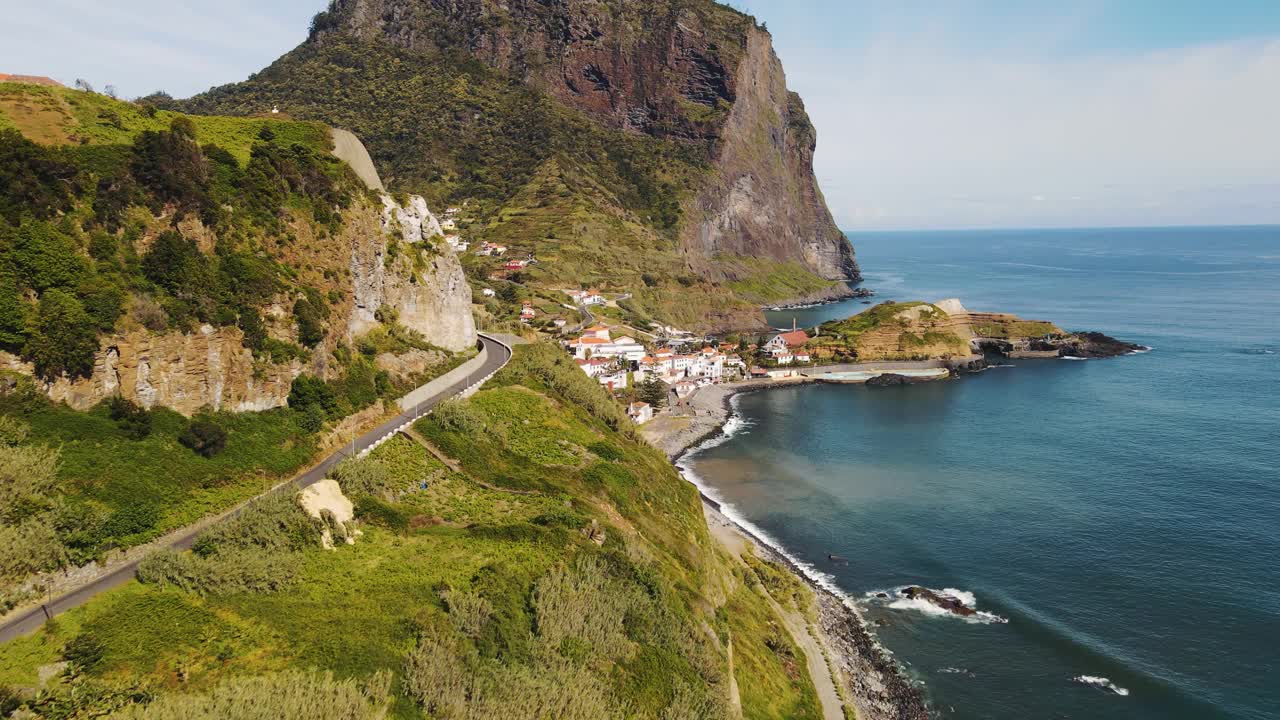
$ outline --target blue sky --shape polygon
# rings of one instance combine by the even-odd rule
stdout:
[[[816,170],[839,224],[848,229],[1280,223],[1280,0],[1081,0],[1077,2],[1018,2],[987,0],[736,0],[732,3],[767,22],[793,88],[803,94],[820,135]],[[0,35],[0,72],[45,74],[69,83],[79,76],[132,97],[162,88],[179,97],[244,78],[303,40],[309,18],[325,0],[287,0],[270,4],[233,0],[193,8],[164,0],[44,0],[9,8]]]

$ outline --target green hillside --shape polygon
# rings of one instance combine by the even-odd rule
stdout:
[[[730,560],[709,536],[697,493],[656,450],[633,437],[615,403],[553,346],[531,346],[471,401],[451,404],[415,425],[416,439],[400,436],[337,477],[356,502],[358,538],[327,552],[290,503],[266,503],[252,518],[210,531],[188,556],[161,555],[143,567],[143,581],[111,592],[51,623],[44,632],[0,647],[0,685],[35,686],[38,667],[70,657],[71,673],[53,682],[33,707],[43,713],[155,704],[140,717],[201,717],[211,694],[251,691],[240,678],[261,676],[257,702],[281,712],[287,701],[273,687],[312,687],[317,697],[364,698],[347,717],[374,717],[381,706],[402,718],[729,718],[736,714],[730,703],[730,672],[741,693],[743,718],[820,717],[815,689],[803,670],[805,656],[778,622],[762,578],[775,578],[764,564],[755,572]],[[805,610],[808,594],[770,580],[776,602]]]

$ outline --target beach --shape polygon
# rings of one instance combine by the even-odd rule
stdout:
[[[778,608],[795,642],[803,649],[826,717],[843,718],[842,704],[849,702],[861,720],[916,720],[931,717],[921,688],[910,680],[877,639],[854,602],[832,584],[807,571],[800,562],[732,517],[700,486],[705,518],[712,534],[725,550],[737,558],[749,548],[758,556],[786,568],[808,586],[813,594],[813,620]],[[695,486],[699,484],[679,459],[726,432],[726,425],[733,417],[732,398],[741,393],[829,381],[816,376],[784,379],[750,381],[702,387],[680,406],[641,427],[641,435],[666,454]]]

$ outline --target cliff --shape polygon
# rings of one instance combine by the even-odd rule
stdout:
[[[89,376],[73,378],[63,375],[41,383],[49,397],[83,411],[116,394],[147,408],[164,406],[188,416],[204,408],[237,412],[260,411],[286,405],[292,380],[307,369],[323,376],[333,373],[323,352],[314,353],[310,363],[295,360],[277,363],[256,360],[239,328],[204,325],[191,332],[154,332],[139,327],[101,337]],[[338,258],[349,254],[349,283],[338,311],[347,320],[334,323],[324,347],[331,349],[382,326],[380,310],[390,309],[401,327],[419,333],[428,344],[456,353],[475,347],[476,331],[470,308],[471,292],[457,258],[447,248],[422,237],[420,224],[390,222],[390,210],[379,211],[370,203],[347,212],[343,228],[321,254]],[[0,352],[0,367],[35,376],[35,367],[12,353]],[[417,260],[407,252],[388,259],[388,245],[398,241],[417,244],[431,259]],[[419,220],[414,208],[431,215],[419,198],[415,198],[406,217]],[[403,213],[392,199],[384,197],[390,208]],[[400,364],[391,356],[380,364],[393,366]]]
[[[195,113],[252,114],[277,105],[288,114],[353,129],[368,145],[372,160],[390,189],[422,194],[434,206],[468,204],[467,240],[499,242],[542,261],[523,280],[543,289],[591,284],[632,294],[638,314],[703,328],[762,324],[754,306],[847,293],[844,283],[861,279],[852,247],[835,225],[812,171],[817,136],[799,97],[790,91],[770,37],[752,18],[708,0],[605,3],[571,0],[549,3],[507,3],[490,0],[339,0],[314,19],[309,40],[245,82],[219,87],[178,105]]]
[[[440,224],[421,197],[392,198],[378,191],[381,183],[358,137],[314,123],[281,118],[190,117],[85,92],[11,83],[0,85],[0,154],[16,172],[0,173],[0,365],[35,376],[51,398],[84,410],[115,394],[148,408],[164,405],[188,416],[202,410],[259,411],[286,405],[293,379],[304,373],[361,390],[351,397],[351,411],[368,405],[376,394],[393,397],[453,352],[470,350],[476,342],[469,287],[458,259],[441,237]]]

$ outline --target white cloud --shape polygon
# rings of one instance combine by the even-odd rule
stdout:
[[[977,57],[970,51],[949,50],[946,41],[930,34],[908,38],[882,36],[860,50],[788,51],[784,59],[792,87],[800,91],[819,130],[818,171],[828,201],[846,228],[1280,222],[1280,79],[1280,40],[1239,42],[1139,54],[1029,60],[1016,57]],[[883,212],[868,216],[867,206]]]

